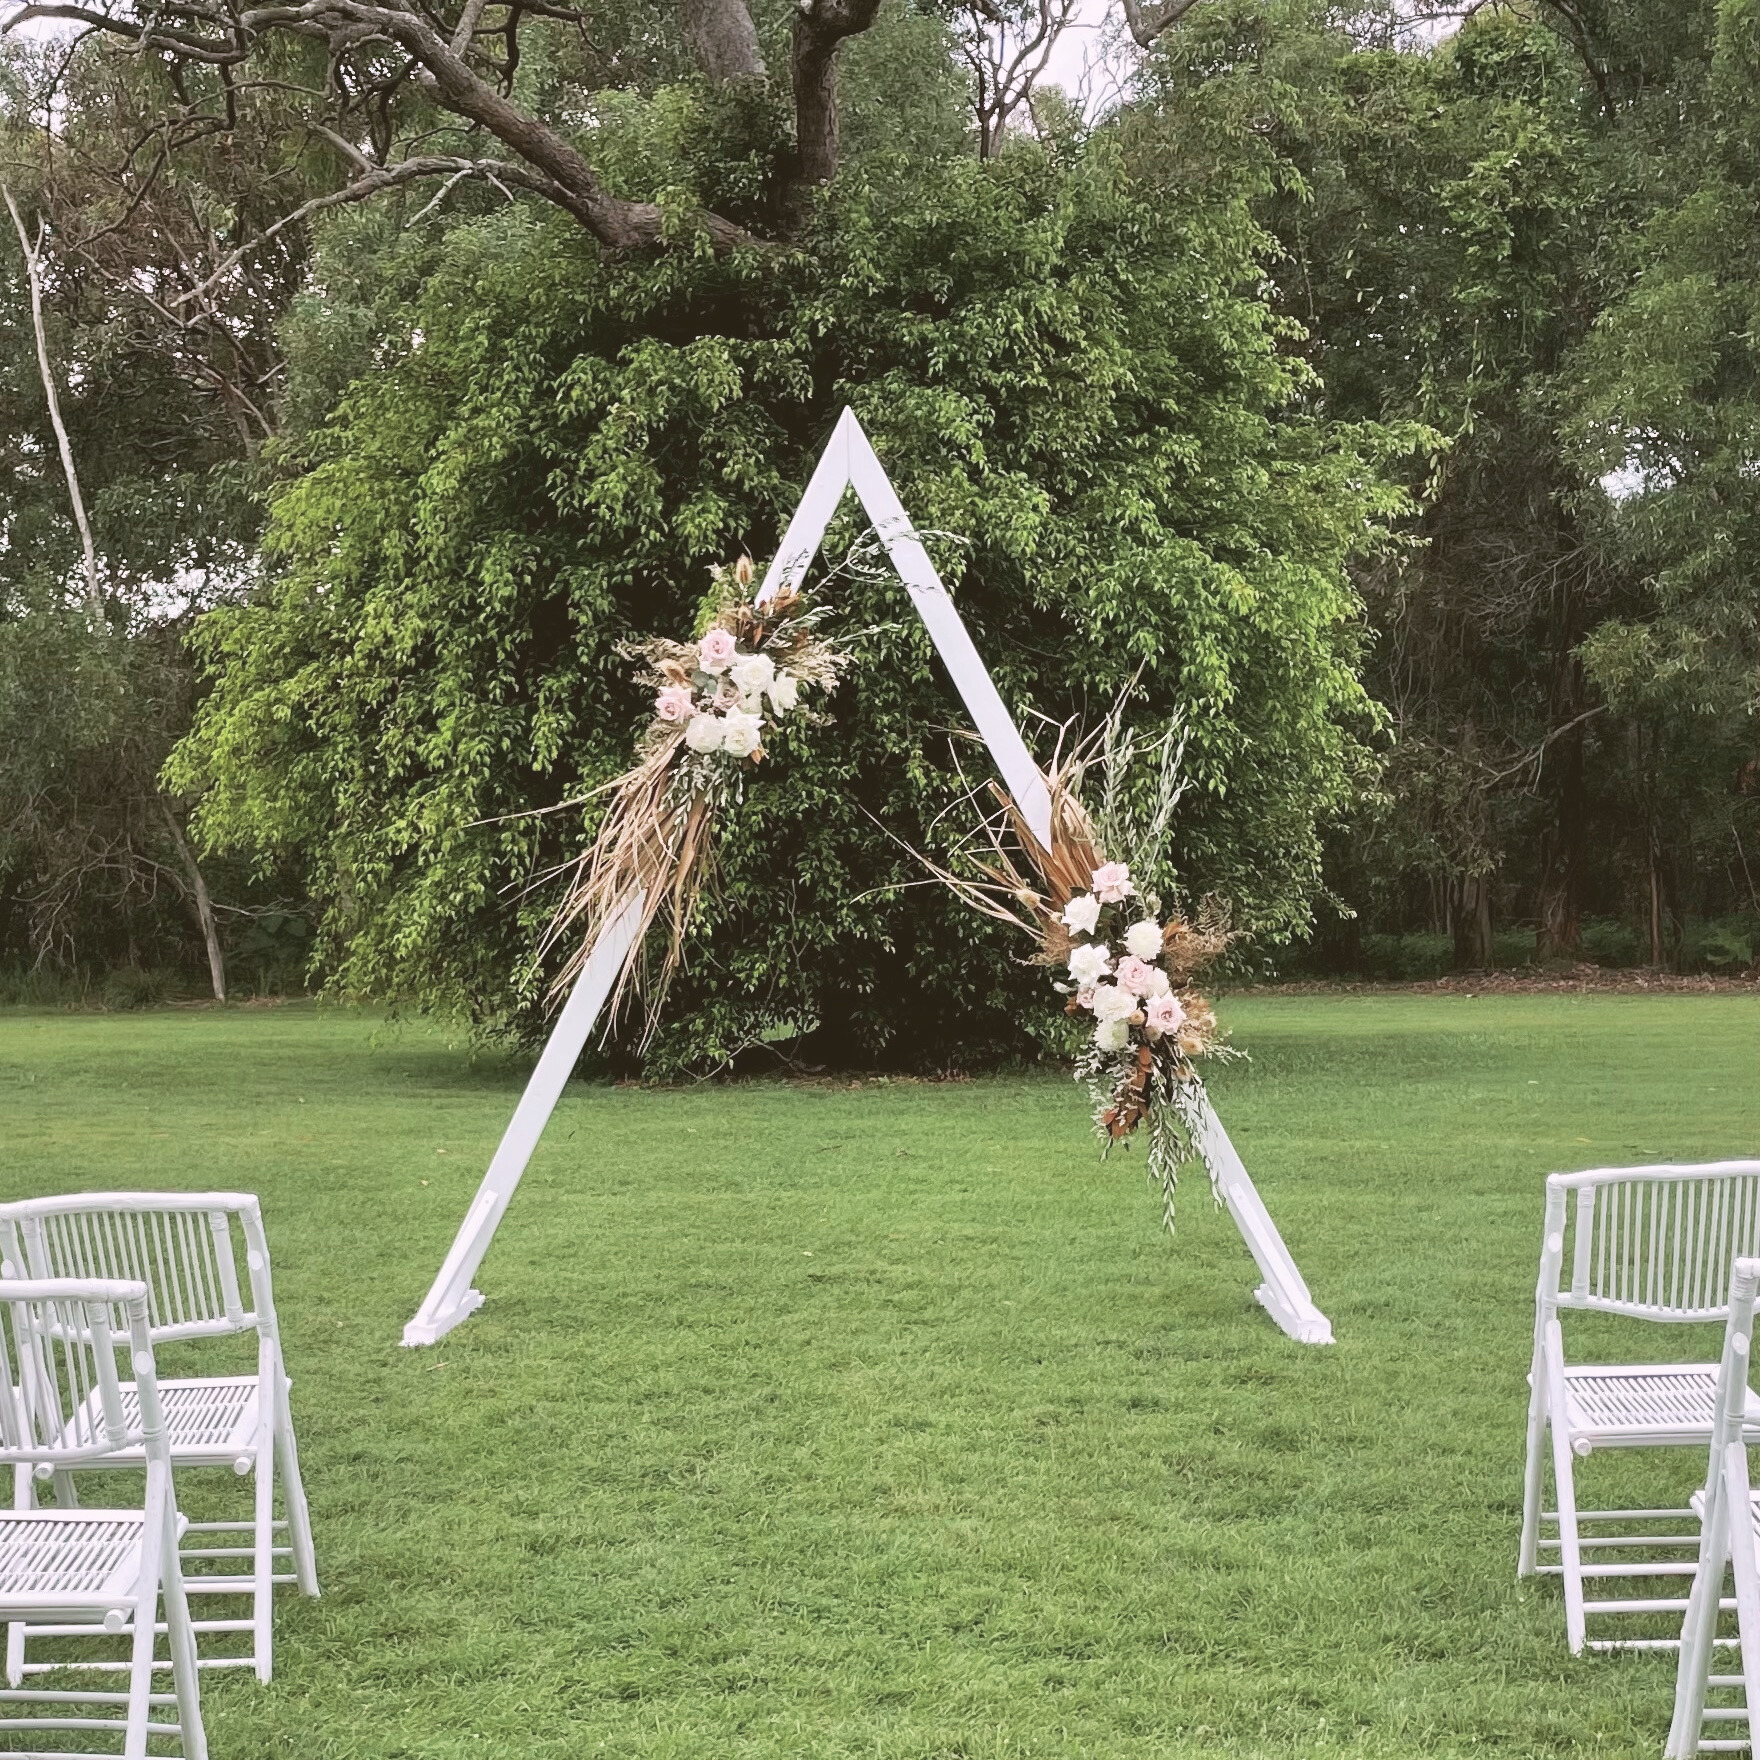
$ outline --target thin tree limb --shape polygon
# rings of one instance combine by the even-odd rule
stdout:
[[[204,940],[214,999],[223,1004],[226,1000],[226,977],[223,952],[220,944],[215,913],[205,880],[183,827],[163,794],[158,793],[156,800],[188,877],[193,905]]]
[[[504,185],[509,182],[556,200],[548,181],[525,167],[506,161],[476,160],[424,155],[382,167],[377,167],[351,185],[310,200],[286,214],[229,255],[205,279],[176,298],[171,304],[181,307],[208,294],[250,254],[285,229],[333,207],[356,202],[425,177],[450,176],[454,182],[460,177],[481,176]]]
[[[69,434],[63,420],[49,354],[42,305],[41,249],[45,233],[40,221],[37,242],[33,247],[10,187],[0,182],[0,190],[18,236],[28,282],[38,362],[51,423],[56,436],[75,521],[82,540],[87,598],[94,614],[102,618],[104,608],[92,531],[79,485]]]

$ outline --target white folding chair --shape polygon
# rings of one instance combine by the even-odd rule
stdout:
[[[1686,1760],[1699,1753],[1749,1751],[1750,1733],[1735,1726],[1748,1723],[1749,1708],[1760,1704],[1760,1537],[1749,1479],[1744,1419],[1756,1293],[1760,1286],[1760,1258],[1743,1257],[1734,1262],[1724,1347],[1718,1378],[1706,1485],[1698,1497],[1702,1507],[1701,1542],[1697,1570],[1682,1629],[1674,1711],[1665,1760]],[[1711,1671],[1727,1571],[1732,1565],[1742,1674],[1714,1676]],[[1744,1705],[1709,1704],[1711,1691],[1743,1688]]]
[[[185,1760],[205,1760],[194,1638],[178,1560],[181,1527],[147,1316],[147,1289],[139,1280],[18,1280],[0,1289],[9,1324],[0,1325],[0,1461],[14,1465],[15,1507],[0,1512],[0,1621],[28,1621],[44,1637],[129,1639],[128,1662],[50,1661],[31,1666],[33,1676],[69,1669],[110,1669],[128,1673],[127,1691],[36,1688],[17,1675],[0,1694],[0,1750],[41,1760],[140,1760],[174,1736]],[[121,1451],[144,1467],[145,1492],[139,1508],[35,1508],[34,1483],[108,1459]],[[173,1691],[153,1691],[156,1634],[167,1633]],[[94,1750],[89,1743],[119,1739],[122,1746]]]
[[[187,1534],[204,1537],[183,1549],[189,1594],[203,1597],[204,1616],[194,1621],[198,1638],[248,1632],[251,1654],[203,1653],[203,1667],[253,1666],[260,1681],[272,1673],[272,1597],[275,1584],[295,1582],[310,1597],[319,1593],[308,1509],[299,1470],[271,1282],[269,1257],[258,1199],[245,1193],[91,1193],[0,1205],[0,1274],[39,1277],[99,1276],[136,1278],[147,1284],[151,1333],[156,1344],[256,1333],[256,1372],[164,1380],[160,1384],[175,1469],[226,1467],[240,1477],[255,1475],[252,1520],[190,1522]],[[206,1617],[215,1596],[248,1598],[247,1618]],[[18,1668],[30,1630],[15,1626],[9,1640],[8,1671]],[[235,1230],[244,1243],[250,1301],[246,1307],[237,1268]],[[286,1516],[275,1517],[275,1479],[279,1467]],[[277,1574],[276,1561],[291,1557],[293,1571]],[[96,1465],[129,1464],[123,1454]]]
[[[1684,1526],[1695,1518],[1692,1508],[1578,1509],[1573,1465],[1596,1449],[1667,1446],[1703,1448],[1710,1442],[1718,1369],[1715,1363],[1566,1364],[1560,1314],[1572,1309],[1669,1324],[1725,1320],[1732,1260],[1760,1250],[1760,1160],[1599,1170],[1549,1176],[1534,1333],[1519,1575],[1556,1574],[1563,1580],[1569,1645],[1574,1654],[1585,1648],[1590,1617],[1685,1612],[1686,1598],[1652,1592],[1587,1598],[1585,1584],[1606,1582],[1638,1589],[1693,1575],[1698,1538],[1691,1533],[1627,1532],[1633,1524]],[[1590,1648],[1673,1647],[1676,1638],[1597,1639]],[[1541,1509],[1546,1453],[1551,1452],[1556,1510]]]

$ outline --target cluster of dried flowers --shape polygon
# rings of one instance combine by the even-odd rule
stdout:
[[[1217,907],[1207,905],[1194,919],[1163,911],[1156,895],[1139,891],[1127,863],[1107,858],[1097,826],[1076,792],[1092,754],[1079,751],[1050,774],[1052,848],[1041,847],[1012,801],[998,789],[1002,812],[979,826],[979,851],[963,851],[958,871],[929,862],[930,870],[973,907],[1025,930],[1038,943],[1033,962],[1068,974],[1055,982],[1069,1014],[1094,1022],[1074,1072],[1090,1093],[1096,1131],[1106,1151],[1143,1133],[1148,1175],[1163,1197],[1163,1220],[1171,1230],[1179,1170],[1196,1156],[1205,1096],[1195,1059],[1225,1052],[1209,1002],[1192,986],[1195,974],[1225,950],[1231,935]],[[1171,733],[1163,743],[1150,823],[1130,825],[1118,805],[1134,746],[1114,719],[1105,728],[1099,761],[1107,821],[1116,840],[1159,847],[1183,785],[1179,777],[1180,746]]]
[[[719,607],[711,624],[693,644],[660,639],[623,650],[647,663],[646,681],[656,689],[655,718],[646,740],[648,747],[666,749],[680,760],[673,783],[679,793],[714,789],[732,778],[743,764],[761,762],[768,726],[797,709],[802,685],[833,689],[845,657],[814,633],[821,611],[806,609],[797,590],[785,587],[760,607],[749,596],[754,572],[750,558],[743,556],[733,568],[712,571]]]
[[[713,568],[710,619],[694,643],[663,639],[626,646],[621,652],[646,664],[642,679],[655,690],[655,710],[633,767],[586,798],[610,797],[594,843],[577,861],[572,885],[544,937],[543,951],[567,934],[578,933],[577,950],[556,981],[558,993],[573,983],[600,931],[638,894],[643,898],[638,944],[664,910],[670,935],[661,968],[643,983],[650,1034],[679,960],[694,905],[712,874],[714,814],[720,806],[738,797],[746,770],[764,760],[766,735],[781,716],[810,714],[798,706],[803,686],[832,691],[847,657],[815,632],[824,609],[807,607],[798,591],[787,587],[759,605],[753,597],[754,564],[743,556],[734,566]],[[610,1001],[614,1015],[634,967],[627,968]]]

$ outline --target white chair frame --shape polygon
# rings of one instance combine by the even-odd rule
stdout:
[[[14,1350],[0,1327],[0,1461],[14,1467],[14,1508],[0,1512],[0,1621],[26,1621],[46,1636],[130,1638],[129,1663],[41,1663],[32,1673],[91,1668],[126,1670],[125,1691],[39,1689],[15,1679],[0,1694],[0,1747],[23,1760],[146,1760],[150,1742],[176,1737],[185,1760],[206,1760],[193,1631],[178,1558],[181,1532],[147,1314],[148,1290],[139,1280],[17,1280],[0,1289]],[[141,1507],[75,1510],[35,1507],[35,1482],[103,1462],[121,1451],[146,1468]],[[68,1751],[27,1745],[49,1734],[121,1737],[121,1749]],[[173,1687],[168,1694],[153,1689],[157,1631],[167,1633]],[[126,1353],[125,1369],[118,1373],[117,1350]]]
[[[1750,1751],[1751,1735],[1735,1733],[1734,1725],[1748,1722],[1751,1708],[1760,1703],[1760,1541],[1749,1478],[1744,1417],[1756,1295],[1760,1287],[1760,1258],[1742,1257],[1733,1266],[1724,1348],[1719,1370],[1706,1484],[1700,1496],[1702,1515],[1699,1561],[1682,1630],[1673,1715],[1665,1760],[1684,1760],[1701,1753]],[[1723,1596],[1726,1572],[1732,1565],[1742,1673],[1716,1676],[1712,1670],[1720,1612],[1732,1604]],[[1712,1689],[1744,1689],[1745,1706],[1709,1705]]]
[[[320,1593],[309,1513],[300,1472],[272,1289],[269,1254],[258,1198],[238,1193],[89,1193],[0,1205],[0,1275],[133,1277],[147,1285],[151,1336],[158,1343],[256,1332],[258,1359],[255,1375],[197,1377],[160,1383],[175,1469],[225,1467],[241,1478],[255,1475],[252,1520],[191,1522],[186,1533],[203,1538],[183,1551],[190,1595],[249,1598],[246,1618],[203,1617],[194,1621],[198,1638],[249,1633],[251,1655],[203,1654],[202,1667],[253,1667],[260,1681],[272,1678],[273,1588],[294,1582],[309,1597]],[[8,1674],[22,1669],[30,1628],[15,1624],[8,1639]],[[250,1302],[246,1307],[235,1255],[234,1221],[244,1242]],[[274,1515],[277,1468],[281,1479],[285,1517]],[[123,1452],[93,1465],[139,1465]],[[66,1475],[56,1481],[59,1495],[74,1500]],[[277,1561],[291,1558],[293,1570],[277,1573]],[[238,1559],[249,1559],[248,1571],[233,1568]]]
[[[1589,1597],[1587,1583],[1662,1581],[1692,1576],[1698,1541],[1692,1532],[1623,1532],[1633,1523],[1685,1526],[1696,1518],[1692,1507],[1585,1511],[1577,1506],[1574,1465],[1597,1447],[1706,1447],[1711,1439],[1718,1367],[1710,1363],[1570,1365],[1565,1360],[1561,1316],[1568,1311],[1590,1311],[1659,1323],[1706,1323],[1727,1318],[1730,1266],[1737,1255],[1760,1253],[1760,1160],[1599,1169],[1549,1176],[1535,1318],[1518,1575],[1551,1574],[1562,1577],[1570,1650],[1674,1647],[1678,1639],[1587,1639],[1587,1621],[1598,1616],[1685,1613],[1685,1597],[1652,1593]],[[1541,1507],[1547,1455],[1553,1471],[1555,1510]],[[1634,1558],[1636,1551],[1674,1553],[1672,1559]]]

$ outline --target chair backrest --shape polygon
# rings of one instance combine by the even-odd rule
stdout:
[[[122,1193],[83,1193],[0,1205],[0,1277],[125,1279],[146,1285],[151,1336],[159,1343],[252,1331],[272,1338],[275,1324],[266,1239],[256,1196],[236,1193]],[[235,1247],[234,1223],[244,1239],[247,1280],[241,1287]]]
[[[1541,1307],[1592,1310],[1660,1321],[1695,1322],[1722,1320],[1727,1314],[1732,1261],[1760,1254],[1760,1159],[1698,1164],[1604,1169],[1550,1176],[1539,1289]]]
[[[0,1426],[0,1463],[26,1464],[43,1473],[134,1446],[156,1459],[166,1446],[148,1318],[148,1290],[139,1280],[61,1279],[13,1279],[0,1286]]]

